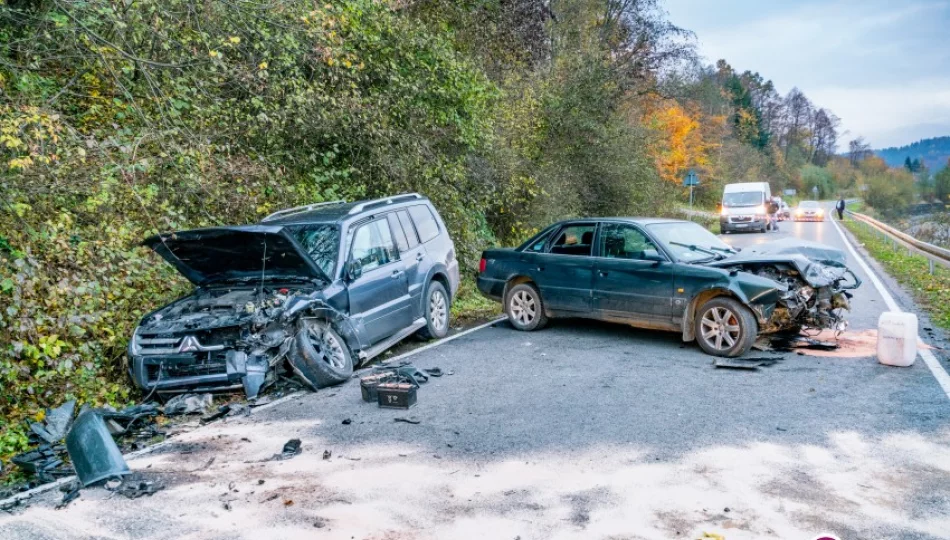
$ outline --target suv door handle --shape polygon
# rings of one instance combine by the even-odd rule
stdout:
[[[424,256],[421,252],[418,252],[416,255],[415,259],[420,262],[423,260]]]
[[[394,270],[391,275],[392,278],[395,279],[402,275],[403,271],[399,270]]]
[[[599,271],[598,273],[600,277],[607,277],[609,273],[610,272],[604,271]]]

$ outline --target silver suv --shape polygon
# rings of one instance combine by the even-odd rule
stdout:
[[[459,286],[459,270],[454,245],[438,212],[429,200],[415,193],[392,197],[351,203],[336,201],[283,210],[254,225],[198,229],[154,236],[144,241],[197,287],[192,293],[143,317],[129,344],[130,374],[140,388],[165,393],[191,391],[243,389],[248,397],[255,397],[263,387],[275,380],[277,370],[286,360],[295,373],[314,389],[346,381],[357,365],[370,359],[414,333],[430,339],[447,335],[450,306]]]

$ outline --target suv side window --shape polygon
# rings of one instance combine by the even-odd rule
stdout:
[[[550,254],[556,254],[580,256],[591,256],[592,252],[594,233],[596,228],[596,224],[580,224],[576,225],[569,225],[564,227],[558,231],[555,242],[550,249]]]
[[[415,228],[408,214],[405,210],[399,210],[396,214],[408,241],[408,248],[412,249],[419,245],[419,239]]]
[[[600,239],[600,252],[603,257],[640,260],[644,259],[644,251],[649,250],[657,250],[656,246],[638,229],[630,225],[615,223],[606,223],[602,225]]]
[[[394,235],[400,254],[408,251],[409,247],[407,238],[402,226],[401,226],[395,213],[389,213],[387,217],[389,225]]]
[[[415,225],[422,243],[426,243],[439,235],[439,226],[428,206],[424,205],[416,205],[408,208],[409,213]]]
[[[393,240],[393,236],[387,219],[378,219],[360,226],[354,235],[351,251],[352,259],[359,260],[364,272],[380,267],[391,262],[399,260],[399,253]]]

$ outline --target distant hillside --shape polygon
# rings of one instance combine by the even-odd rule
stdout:
[[[909,145],[901,147],[894,147],[874,151],[879,156],[889,165],[893,167],[899,167],[904,165],[906,158],[919,159],[924,162],[931,172],[935,172],[945,167],[950,159],[950,136],[924,139]]]

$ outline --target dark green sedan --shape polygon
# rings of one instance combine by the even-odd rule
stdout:
[[[517,248],[490,249],[483,253],[476,282],[481,293],[503,303],[511,325],[522,331],[540,330],[551,317],[584,317],[629,324],[636,327],[681,332],[685,342],[695,340],[707,354],[733,357],[745,354],[760,334],[800,331],[803,327],[844,329],[843,310],[849,309],[849,290],[861,284],[844,263],[844,255],[836,248],[795,240],[775,242],[739,253],[700,225],[687,221],[653,218],[598,218],[563,221],[550,226]]]

